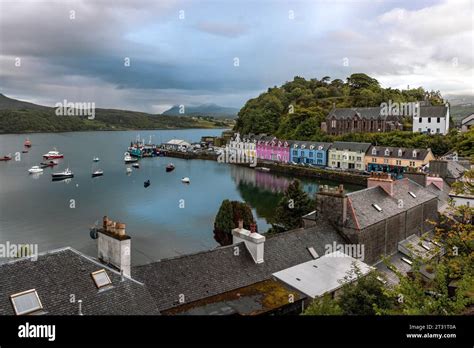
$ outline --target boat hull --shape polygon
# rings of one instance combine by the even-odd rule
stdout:
[[[43,158],[48,159],[57,159],[64,158],[64,155],[43,155]]]

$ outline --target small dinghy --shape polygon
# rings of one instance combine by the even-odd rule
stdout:
[[[148,180],[144,182],[144,187],[146,188],[151,185],[150,180]]]
[[[140,164],[138,163],[134,163],[133,162],[132,167],[136,168],[140,168]]]
[[[132,169],[128,167],[127,166],[126,171],[127,174],[131,174],[132,173]]]
[[[166,172],[170,172],[174,170],[175,168],[174,164],[173,163],[169,163],[166,167]]]
[[[22,150],[22,153],[28,153],[28,150]]]
[[[0,161],[8,161],[12,159],[12,158],[11,154],[7,155],[6,155],[0,158]]]
[[[32,174],[37,173],[39,173],[43,172],[43,169],[38,166],[34,166],[32,167],[27,171]]]
[[[97,169],[99,170],[95,170],[92,174],[92,178],[93,177],[103,176],[103,170]]]
[[[93,162],[97,162],[100,161],[99,157],[94,157],[93,160]]]
[[[188,183],[189,184],[190,183],[190,179],[188,177],[184,177],[180,180],[184,183]]]

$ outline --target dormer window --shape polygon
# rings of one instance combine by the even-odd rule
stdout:
[[[372,149],[372,155],[377,155],[377,151],[375,147]]]
[[[298,148],[298,144],[294,144],[293,146],[295,149]]]
[[[319,147],[318,145],[318,150],[322,150],[323,148],[324,147],[320,145]]]
[[[305,149],[305,145],[303,145],[305,144],[301,145],[301,149]]]
[[[311,145],[310,148],[312,151],[314,149],[314,145]]]
[[[390,150],[388,148],[386,149],[385,150],[384,155],[387,156],[391,155],[390,154]]]
[[[415,150],[413,150],[412,155],[413,158],[416,158],[417,156],[417,151]]]
[[[403,153],[402,149],[399,149],[398,152],[398,156],[401,157],[402,157]]]

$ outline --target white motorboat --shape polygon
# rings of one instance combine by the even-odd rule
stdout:
[[[124,155],[124,162],[126,163],[130,163],[137,162],[138,160],[138,159],[131,156],[129,152],[125,152]]]
[[[52,173],[52,177],[53,179],[57,179],[72,178],[74,175],[72,171],[68,168],[67,167],[64,171],[60,172]]]
[[[190,183],[190,181],[189,177],[184,177],[180,180],[184,183]]]
[[[43,172],[43,169],[38,166],[32,166],[28,171],[28,172],[33,174],[35,173],[39,173]]]
[[[95,170],[92,174],[92,177],[102,176],[104,172],[102,171],[104,170],[97,169],[99,170]]]

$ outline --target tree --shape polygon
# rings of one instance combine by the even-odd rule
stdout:
[[[321,298],[314,300],[304,313],[307,315],[372,315],[378,314],[381,310],[386,311],[390,310],[393,306],[394,301],[386,292],[381,282],[377,279],[378,273],[374,271],[366,275],[363,275],[357,265],[353,264],[347,275],[339,281],[344,284],[340,290],[340,296],[333,299],[327,294]]]
[[[232,229],[237,228],[239,220],[243,220],[243,227],[250,230],[252,224],[255,224],[255,232],[257,232],[257,228],[250,205],[243,202],[224,200],[221,205],[215,219],[214,226],[214,238],[221,246],[232,244]]]
[[[302,189],[299,180],[294,180],[288,187],[283,197],[276,208],[275,215],[275,224],[272,225],[271,232],[280,232],[302,227],[303,223],[302,217],[310,212],[314,209],[313,202],[306,193]]]
[[[232,203],[228,200],[224,200],[221,205],[215,219],[214,226],[214,237],[216,241],[221,245],[227,245],[232,244],[232,240],[231,231],[235,226],[233,215],[233,210]]]

